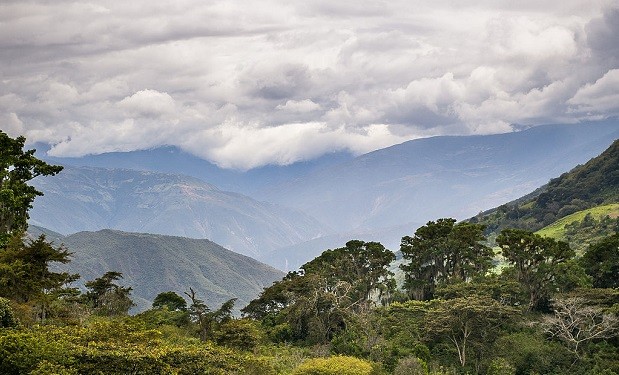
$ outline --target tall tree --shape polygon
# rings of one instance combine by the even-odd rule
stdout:
[[[549,300],[553,283],[561,269],[559,266],[576,255],[566,242],[540,236],[528,231],[517,229],[504,229],[497,238],[496,242],[501,247],[503,255],[508,263],[512,265],[517,278],[529,296],[529,309],[538,310],[545,308]]]
[[[44,321],[47,317],[48,307],[50,303],[68,291],[68,284],[78,279],[80,275],[64,272],[55,272],[50,269],[50,265],[54,263],[67,263],[71,254],[67,249],[62,246],[57,247],[46,241],[45,236],[41,235],[38,239],[24,241],[21,236],[13,235],[5,246],[0,252],[0,297],[10,298],[18,303],[26,304],[36,309],[36,320]]]
[[[123,287],[114,282],[123,278],[121,272],[110,271],[105,273],[102,277],[86,282],[85,285],[88,290],[84,297],[86,301],[99,315],[110,316],[126,315],[130,309],[134,304],[130,297],[132,287]]]
[[[407,236],[402,238],[400,250],[403,254],[403,258],[409,262],[399,266],[405,273],[405,287],[413,299],[426,300],[432,298],[437,284],[456,281],[469,281],[474,277],[485,273],[490,267],[493,254],[491,249],[482,243],[486,239],[483,235],[484,226],[465,222],[456,224],[456,219],[445,218],[432,221],[417,229],[413,237]]]
[[[20,235],[27,228],[28,211],[32,206],[34,199],[43,194],[27,183],[37,176],[55,175],[62,170],[62,166],[50,165],[34,156],[35,150],[24,151],[25,137],[21,136],[14,139],[0,130],[0,246],[7,243],[8,239],[15,234]]]
[[[354,240],[346,243],[345,247],[326,251],[313,260],[303,265],[300,272],[291,272],[280,281],[265,289],[258,298],[253,301],[241,311],[248,316],[270,322],[274,325],[284,325],[291,331],[289,338],[293,340],[304,340],[315,343],[328,341],[336,333],[344,329],[351,316],[367,310],[371,304],[384,297],[394,288],[395,284],[388,266],[395,259],[395,255],[379,243]]]
[[[312,275],[319,275],[325,278],[327,287],[335,287],[343,282],[351,285],[351,290],[348,296],[351,305],[359,307],[372,299],[373,295],[380,298],[394,288],[393,274],[388,267],[395,259],[395,254],[377,242],[366,242],[358,240],[352,240],[347,242],[345,247],[325,251],[319,256],[301,267],[305,274]]]
[[[490,298],[473,296],[466,298],[457,298],[444,301],[438,300],[425,315],[425,326],[426,334],[429,338],[440,341],[447,338],[456,350],[461,367],[467,366],[471,353],[478,361],[487,351],[499,335],[501,328],[518,315],[516,309],[505,306]]]

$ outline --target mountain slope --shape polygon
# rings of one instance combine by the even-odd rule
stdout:
[[[486,224],[489,232],[497,232],[506,227],[520,228],[535,231],[573,213],[604,204],[619,203],[619,140],[616,140],[609,148],[598,156],[551,181],[526,198],[520,199],[479,215],[471,220]]]
[[[440,217],[450,216],[461,219],[520,196],[547,182],[550,178],[558,175],[600,153],[619,135],[619,123],[616,119],[603,122],[572,125],[546,125],[515,133],[483,136],[441,137],[415,140],[359,156],[353,160],[320,170],[264,191],[261,198],[302,210],[339,231],[346,231],[357,228],[375,229],[415,222],[423,222]]]
[[[211,309],[231,298],[238,298],[236,308],[242,307],[257,296],[263,288],[282,278],[282,272],[248,257],[230,251],[208,240],[159,235],[123,232],[111,230],[104,230],[95,232],[81,232],[63,238],[62,241],[73,254],[70,263],[61,267],[80,274],[82,283],[101,276],[108,271],[122,272],[124,277],[122,283],[133,288],[132,297],[136,303],[138,311],[149,308],[156,294],[167,291],[173,291],[180,294],[192,287]]]
[[[178,175],[117,169],[87,168],[66,168],[59,174],[51,178],[39,178],[34,181],[35,186],[46,194],[38,199],[31,213],[31,223],[65,234],[88,230],[96,230],[108,228],[128,231],[176,235],[195,238],[208,238],[231,250],[256,257],[263,252],[313,238],[325,232],[325,228],[315,220],[298,212],[270,204],[259,202],[240,194],[221,191],[214,186],[194,178]]]
[[[619,231],[619,203],[615,203],[595,207],[577,212],[564,217],[553,223],[535,232],[542,236],[554,238],[558,240],[567,241],[570,245],[578,254],[582,254],[587,248],[589,244],[597,242],[608,236]]]

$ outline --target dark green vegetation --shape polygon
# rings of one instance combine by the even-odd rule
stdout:
[[[497,233],[504,228],[516,228],[537,231],[573,213],[598,206],[619,202],[619,140],[616,140],[610,147],[599,156],[561,176],[552,180],[546,185],[531,194],[531,197],[518,200],[504,205],[475,217],[471,221],[487,225],[486,233]]]
[[[233,313],[235,297],[216,303],[193,288],[192,280],[185,281],[178,292],[163,288],[149,300],[150,308],[140,314],[128,316],[134,292],[122,269],[108,270],[88,279],[85,293],[71,286],[78,276],[53,267],[72,261],[68,248],[49,243],[44,235],[24,241],[24,230],[3,233],[9,239],[0,246],[0,373],[7,374],[369,374],[490,374],[583,374],[606,375],[619,374],[619,292],[616,288],[619,270],[619,234],[614,233],[587,247],[579,258],[568,243],[521,229],[502,229],[496,238],[498,255],[488,246],[484,225],[445,218],[431,221],[401,240],[405,286],[399,291],[389,268],[396,256],[378,242],[348,241],[344,247],[328,250],[262,291],[261,295],[242,309],[246,317],[236,318]],[[148,264],[148,251],[131,240],[119,243],[126,253],[135,245],[142,250],[116,266],[132,268],[131,258],[140,256]],[[104,230],[97,248],[112,240]],[[499,254],[504,261],[500,270],[493,267]]]

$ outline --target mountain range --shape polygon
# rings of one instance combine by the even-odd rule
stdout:
[[[181,175],[166,174],[157,172],[86,167],[66,167],[61,173],[53,177],[36,179],[33,184],[46,195],[37,199],[30,215],[31,223],[66,235],[81,231],[94,231],[102,229],[117,229],[132,232],[156,233],[194,238],[207,238],[231,250],[256,257],[265,252],[313,238],[325,233],[327,229],[315,220],[303,213],[276,205],[257,201],[241,194],[222,191],[212,185],[198,179]]]
[[[109,228],[134,232],[145,232],[210,239],[229,249],[249,255],[282,269],[293,269],[329,248],[339,247],[352,238],[383,241],[390,247],[396,247],[402,235],[411,235],[420,224],[442,217],[466,218],[529,193],[553,178],[599,154],[619,137],[619,120],[610,119],[605,121],[567,125],[546,125],[506,134],[475,136],[449,136],[418,139],[352,158],[345,154],[332,154],[311,162],[288,166],[269,166],[246,172],[222,170],[209,163],[171,148],[99,155],[68,159],[49,159],[64,163],[68,167],[57,176],[38,180],[36,185],[46,196],[37,199],[30,222],[67,234],[79,231]],[[238,192],[225,191],[202,179],[167,173],[179,160],[185,160],[192,168],[178,164],[178,170],[205,179],[210,177]],[[138,170],[119,169],[116,164],[133,167]],[[251,197],[240,195],[238,191],[251,193]]]

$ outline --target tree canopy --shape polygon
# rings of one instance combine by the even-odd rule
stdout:
[[[50,165],[34,156],[35,150],[23,150],[26,139],[22,136],[13,139],[0,130],[0,244],[4,244],[12,234],[21,234],[27,228],[28,212],[32,207],[33,199],[43,194],[27,183],[32,179],[39,176],[55,175],[62,170],[62,166]]]

